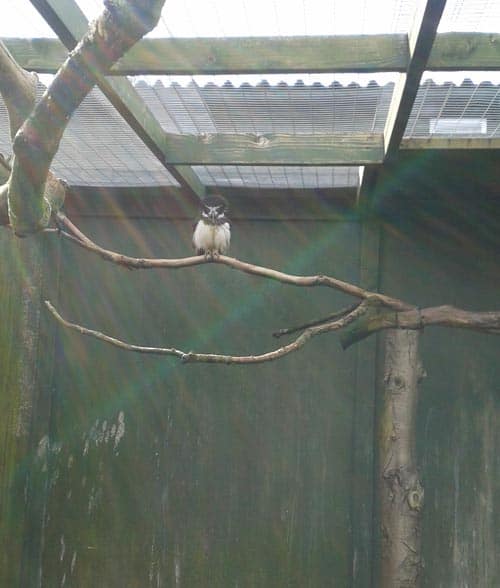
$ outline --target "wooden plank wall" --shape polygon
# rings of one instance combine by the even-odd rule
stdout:
[[[276,363],[253,367],[183,365],[171,359],[129,355],[74,334],[58,332],[51,434],[54,451],[42,557],[42,586],[69,585],[114,587],[133,586],[319,586],[352,584],[352,451],[356,350],[342,352],[335,336],[315,340],[304,351]],[[276,345],[271,332],[346,305],[347,298],[323,289],[306,291],[238,274],[228,268],[212,266],[178,271],[133,272],[106,264],[69,244],[64,246],[60,285],[60,309],[69,318],[133,342],[236,353],[258,352]],[[356,282],[359,277],[359,224],[316,221],[238,221],[234,227],[233,253],[241,258],[294,272],[331,273]],[[135,255],[174,256],[190,253],[190,221],[81,219],[84,229],[101,244]]]
[[[498,450],[500,443],[500,337],[440,328],[428,328],[421,338],[421,354],[427,377],[422,381],[418,418],[418,456],[425,493],[423,525],[424,588],[452,588],[469,586],[494,587],[500,584],[500,564],[497,556],[500,551],[500,456]],[[493,153],[471,154],[440,154],[427,152],[405,158],[387,174],[380,188],[378,204],[386,220],[381,257],[381,289],[421,306],[451,303],[467,309],[490,310],[500,308],[500,268],[498,261],[500,226],[500,202],[498,198],[498,155]]]
[[[372,439],[374,341],[342,353],[334,335],[314,340],[305,350],[280,362],[253,368],[181,365],[170,359],[133,356],[59,329],[53,346],[53,326],[42,313],[21,321],[22,282],[17,241],[2,232],[0,359],[2,559],[0,578],[8,586],[228,586],[370,586],[372,554]],[[234,229],[233,253],[241,258],[298,273],[325,273],[374,287],[380,279],[382,290],[422,306],[446,303],[484,310],[499,307],[497,161],[494,154],[444,154],[432,153],[405,155],[383,175],[373,203],[384,223],[379,263],[377,231],[347,220],[237,220]],[[500,460],[497,453],[500,426],[498,339],[489,336],[430,328],[423,336],[422,353],[428,375],[420,392],[418,452],[426,496],[423,529],[425,587],[498,586]],[[271,331],[332,311],[348,301],[327,290],[302,291],[240,275],[224,267],[207,267],[171,272],[132,272],[109,265],[68,244],[63,244],[60,276],[57,251],[44,253],[44,284],[37,292],[51,297],[68,318],[134,342],[243,353],[272,348]],[[176,256],[190,252],[191,223],[186,220],[106,218],[80,217],[81,226],[101,244],[133,255]],[[39,324],[39,335],[30,404],[23,401],[20,326]],[[27,405],[29,431],[19,440],[14,425]]]

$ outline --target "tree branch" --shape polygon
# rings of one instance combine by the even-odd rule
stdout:
[[[2,41],[0,41],[0,92],[5,103],[9,117],[11,140],[14,140],[15,134],[32,111],[36,100],[37,74],[24,70],[15,60]]]
[[[355,303],[355,304],[330,314],[325,317],[318,319],[293,327],[288,328],[284,328],[272,333],[273,337],[278,338],[283,336],[292,334],[310,327],[315,326],[338,319],[352,312],[358,307],[360,303]]]
[[[292,275],[270,268],[259,266],[230,257],[222,255],[208,259],[203,256],[196,256],[174,259],[138,258],[128,256],[103,248],[96,244],[83,233],[63,214],[59,213],[57,217],[59,223],[71,233],[61,232],[62,237],[99,256],[107,261],[133,269],[172,268],[180,268],[209,263],[218,263],[248,274],[255,275],[291,285],[302,287],[310,287],[323,286],[335,289],[362,300],[370,299],[377,300],[384,306],[399,310],[410,310],[414,307],[398,299],[368,291],[358,286],[325,275],[303,276]]]
[[[500,311],[479,312],[473,311],[468,311],[448,305],[419,309],[415,308],[405,311],[396,311],[383,307],[379,300],[373,299],[367,300],[366,312],[350,325],[341,339],[342,347],[346,348],[378,331],[392,328],[413,330],[422,329],[427,326],[442,326],[473,330],[489,334],[500,335]]]
[[[400,329],[422,329],[426,326],[444,326],[474,330],[492,334],[500,334],[500,311],[482,312],[468,311],[450,306],[443,306],[419,309],[400,300],[377,293],[371,292],[346,282],[325,275],[309,276],[299,276],[287,274],[270,268],[255,265],[225,256],[219,256],[208,259],[203,256],[196,256],[174,259],[136,258],[105,249],[95,244],[62,213],[57,213],[58,225],[68,230],[60,232],[61,236],[108,261],[132,269],[165,268],[184,268],[211,262],[225,265],[242,272],[278,281],[286,284],[304,287],[326,286],[343,292],[364,301],[362,307],[359,303],[320,319],[287,329],[283,329],[273,334],[276,338],[299,331],[308,331],[333,324],[342,323],[340,328],[346,327],[346,331],[340,340],[344,349],[378,331],[391,328]],[[341,322],[344,317],[350,319],[345,323]],[[361,313],[356,311],[361,308]]]
[[[14,157],[9,181],[0,191],[0,206],[7,196],[10,223],[18,236],[39,231],[48,224],[52,210],[50,202],[44,196],[49,168],[71,115],[96,83],[96,75],[104,75],[121,56],[157,23],[165,0],[105,0],[105,10],[90,26],[88,31],[68,57],[42,98],[18,130],[13,141]],[[11,117],[11,127],[15,127],[21,118],[27,116],[24,106],[22,112]],[[9,59],[4,55],[3,63],[9,65]]]
[[[341,329],[362,314],[365,309],[364,302],[360,304],[349,314],[338,320],[307,329],[290,344],[260,355],[238,356],[188,352],[173,348],[162,348],[137,345],[128,343],[95,330],[90,329],[64,319],[49,301],[45,300],[45,305],[59,323],[65,327],[84,335],[89,336],[124,350],[145,354],[167,355],[179,358],[185,363],[211,363],[234,364],[252,364],[273,361],[300,349],[313,337],[325,333]]]

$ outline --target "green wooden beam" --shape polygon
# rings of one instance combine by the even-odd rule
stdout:
[[[164,75],[280,73],[359,72],[405,71],[408,64],[408,44],[406,34],[385,35],[321,36],[317,37],[209,38],[188,39],[182,38],[144,39],[137,43],[113,68],[111,73],[115,75],[143,75],[147,74]],[[15,58],[24,68],[45,73],[54,73],[67,56],[67,48],[57,39],[9,39],[5,43]]]
[[[406,73],[401,75],[395,86],[384,130],[386,157],[391,157],[397,152],[404,134],[406,127],[419,87],[422,75],[427,66],[427,62],[432,48],[446,0],[426,0],[419,3],[408,39],[409,44],[410,62]]]
[[[384,71],[406,72],[409,62],[408,40],[406,35],[389,34],[379,35],[324,37],[256,38],[144,39],[139,42],[112,68],[111,75],[139,75],[252,74],[285,73],[357,72],[374,73]],[[436,37],[426,68],[431,71],[500,71],[500,34],[480,33],[440,33]],[[39,38],[28,39],[3,37],[2,41],[23,68],[40,73],[56,73],[69,51],[59,39]]]
[[[195,173],[188,167],[175,167],[165,160],[163,153],[164,130],[140,97],[131,83],[125,78],[113,78],[99,77],[98,82],[99,87],[132,128],[145,144],[184,188],[193,196],[200,198],[205,195],[205,187],[200,181]],[[31,2],[53,29],[67,48],[72,49],[86,32],[88,28],[88,21],[74,0],[31,0]]]
[[[359,186],[357,190],[356,205],[361,211],[368,213],[372,202],[372,197],[380,170],[381,165],[366,165],[361,169]]]
[[[313,135],[300,134],[296,135],[276,134],[255,135],[248,134],[207,134],[198,136],[165,134],[163,147],[165,159],[176,165],[188,164],[209,165],[304,165],[308,166],[325,165],[359,165],[379,163],[383,161],[383,139],[381,134]]]
[[[350,36],[289,37],[285,38],[233,38],[217,39],[211,38],[189,39],[145,39],[134,47],[117,65],[116,69],[131,74],[143,73],[162,74],[189,74],[292,73],[404,71],[407,65],[408,47],[405,35],[356,35]]]
[[[422,150],[426,149],[453,150],[481,150],[479,149],[489,150],[500,149],[500,138],[467,138],[457,137],[449,138],[432,136],[434,137],[426,138],[404,139],[401,144],[401,150]]]
[[[496,71],[500,70],[500,34],[480,33],[441,33],[437,35],[426,69],[434,71],[466,71],[481,70]]]

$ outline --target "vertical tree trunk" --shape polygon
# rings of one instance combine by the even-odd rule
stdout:
[[[418,388],[418,383],[424,374],[418,352],[419,331],[399,330],[388,330],[385,337],[384,373],[377,431],[378,443],[378,491],[380,531],[380,556],[379,585],[384,588],[417,588],[422,567],[421,546],[421,512],[424,492],[418,477],[415,450],[415,430]]]

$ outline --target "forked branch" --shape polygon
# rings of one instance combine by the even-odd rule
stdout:
[[[358,298],[361,302],[317,320],[295,327],[281,330],[273,334],[278,337],[302,331],[300,335],[289,344],[259,355],[239,356],[199,353],[171,348],[160,348],[131,344],[64,319],[48,300],[45,304],[55,318],[66,327],[128,351],[178,357],[185,362],[240,364],[260,363],[275,360],[301,348],[313,337],[323,333],[344,329],[341,341],[344,348],[378,331],[391,328],[417,330],[433,325],[467,329],[493,334],[500,334],[500,311],[484,312],[467,311],[450,306],[443,306],[419,309],[400,300],[366,290],[352,284],[327,276],[300,276],[287,274],[270,268],[254,265],[228,256],[220,256],[210,259],[200,256],[172,259],[135,258],[102,248],[91,240],[62,213],[57,214],[60,236],[110,262],[132,269],[165,268],[181,268],[213,262],[225,265],[242,272],[278,281],[286,284],[305,287],[326,286]]]

